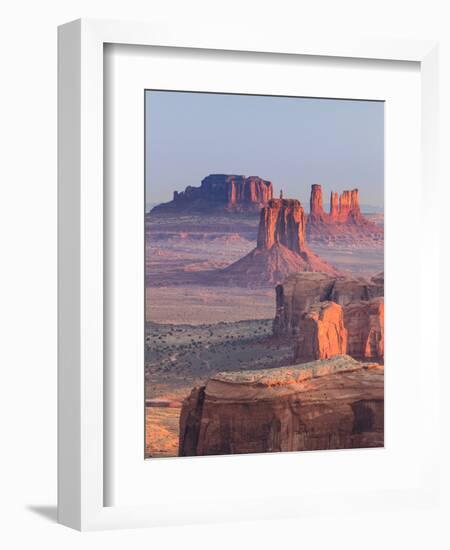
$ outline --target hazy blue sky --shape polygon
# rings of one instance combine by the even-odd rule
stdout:
[[[198,186],[203,178],[211,173],[256,175],[273,182],[275,195],[282,187],[285,198],[299,198],[308,210],[311,183],[321,183],[324,191],[324,202],[328,202],[330,190],[339,191],[356,187],[360,189],[360,203],[383,206],[384,164],[384,104],[380,102],[195,93],[146,91],[146,188],[148,204],[171,200],[174,190],[182,191],[188,185]]]

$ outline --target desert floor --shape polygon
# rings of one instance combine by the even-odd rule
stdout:
[[[210,218],[191,216],[171,218],[167,216],[146,220],[146,357],[145,362],[146,412],[146,457],[176,456],[178,451],[178,425],[182,401],[194,386],[203,384],[215,372],[283,366],[292,364],[292,345],[271,338],[273,319],[275,315],[275,288],[260,289],[236,287],[224,287],[205,284],[208,271],[225,267],[251,251],[255,247],[258,217],[241,215],[231,219],[227,216]],[[364,248],[313,246],[312,250],[340,269],[358,276],[370,276],[383,270],[383,250],[381,246]]]

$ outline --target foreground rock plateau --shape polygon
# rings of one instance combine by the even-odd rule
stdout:
[[[364,364],[344,355],[325,360],[286,367],[254,371],[243,371],[220,373],[210,378],[204,386],[194,388],[189,396],[183,402],[180,420],[179,456],[288,451],[318,450],[384,446],[384,368],[376,364]]]

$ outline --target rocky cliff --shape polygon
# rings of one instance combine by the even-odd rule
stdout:
[[[263,249],[269,250],[276,244],[282,245],[294,252],[298,254],[305,252],[305,234],[306,216],[299,200],[292,199],[273,199],[261,210],[257,241],[257,247]]]
[[[327,359],[339,355],[347,354],[347,330],[344,324],[344,319],[343,308],[338,304],[328,301],[315,303],[306,311],[301,315],[298,329],[299,333],[294,354],[294,361],[302,362],[320,359]]]
[[[367,301],[384,296],[384,278],[382,273],[370,279],[337,276],[333,276],[323,273],[296,273],[287,277],[284,283],[276,286],[276,313],[274,321],[274,334],[278,336],[297,336],[299,332],[299,325],[301,317],[312,305],[318,302],[331,301],[343,306],[360,301]]]
[[[346,353],[354,357],[379,360],[384,357],[384,298],[379,297],[368,301],[361,301],[347,305],[343,308],[344,322],[348,332],[348,343]]]
[[[221,271],[222,278],[230,284],[241,286],[271,286],[283,281],[289,274],[299,272],[321,272],[333,275],[339,275],[338,270],[320,258],[309,249],[305,241],[306,217],[300,201],[292,199],[283,199],[271,199],[267,205],[261,209],[257,241],[257,247],[244,257]]]
[[[271,182],[256,176],[245,177],[241,175],[211,174],[202,180],[200,187],[189,186],[182,192],[175,191],[172,201],[158,205],[152,209],[152,213],[177,212],[207,212],[220,210],[233,212],[246,211],[257,211],[273,197],[273,187]]]
[[[288,277],[285,283],[276,287],[276,314],[273,327],[275,336],[292,339],[295,347],[294,360],[298,362],[322,359],[341,354],[347,354],[360,359],[372,359],[383,362],[384,358],[384,278],[381,274],[369,280],[346,277],[332,277],[325,274],[299,273]]]
[[[320,185],[315,184],[311,186],[310,205],[310,213],[307,219],[306,228],[307,241],[314,244],[329,244],[334,243],[346,245],[371,244],[382,244],[384,237],[384,232],[382,227],[370,221],[362,215],[359,203],[359,189],[345,190],[340,196],[335,192],[331,192],[330,199],[330,212],[325,212],[323,208],[322,189]]]
[[[205,386],[193,389],[189,397],[183,402],[180,420],[180,433],[179,456],[185,456],[351,448],[384,446],[384,369],[376,364],[364,365],[347,356],[340,356],[332,359],[287,367],[262,370],[220,373],[209,379]]]

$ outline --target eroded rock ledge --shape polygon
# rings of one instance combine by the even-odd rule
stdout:
[[[219,373],[209,379],[205,386],[193,389],[190,395],[183,403],[180,421],[180,436],[179,455],[184,456],[351,448],[384,446],[384,368],[374,363],[361,363],[348,356],[337,356],[332,359],[273,369]]]

